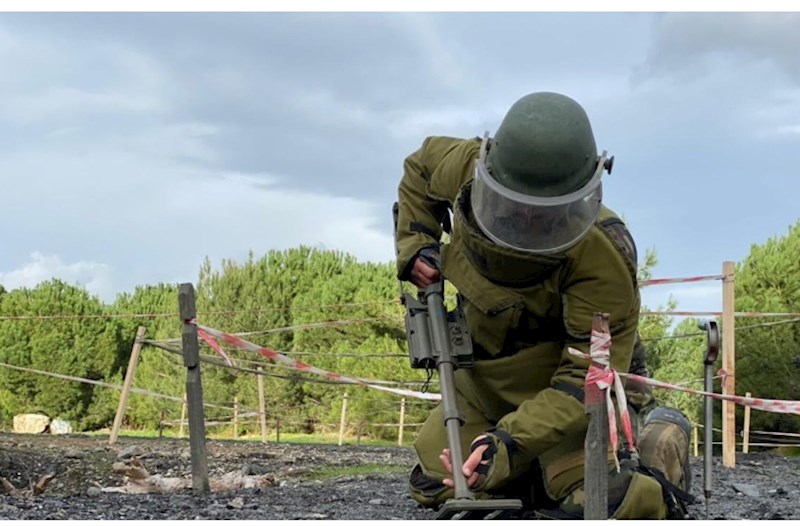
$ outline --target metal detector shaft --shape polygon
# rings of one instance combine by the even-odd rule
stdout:
[[[460,438],[460,427],[465,420],[457,409],[454,373],[456,366],[450,344],[448,321],[445,317],[446,310],[443,301],[443,280],[426,288],[423,293],[426,297],[429,319],[431,326],[431,334],[432,344],[438,357],[437,366],[444,413],[444,419],[453,468],[454,495],[455,499],[474,498],[473,494],[467,485],[466,478],[461,469],[464,460]]]
[[[706,506],[706,515],[708,515],[708,508],[712,490],[713,431],[713,400],[710,396],[704,399],[704,498]],[[704,388],[706,392],[713,392],[713,368],[717,358],[720,345],[720,332],[717,322],[708,320],[699,324],[700,328],[707,331],[707,348],[704,358]]]
[[[497,518],[505,512],[522,509],[522,502],[518,499],[477,499],[467,484],[467,478],[463,473],[464,453],[461,446],[460,429],[466,421],[457,406],[457,394],[455,386],[455,370],[459,368],[469,368],[474,366],[472,340],[460,306],[449,313],[444,304],[444,278],[419,291],[416,298],[403,290],[402,279],[399,285],[401,300],[406,308],[405,320],[411,367],[426,369],[430,375],[434,367],[438,372],[448,447],[450,451],[454,496],[442,504],[437,519],[484,519]],[[435,249],[426,254],[424,249],[418,254],[425,262],[441,272],[441,264]],[[396,242],[400,206],[396,202],[393,207],[393,214]]]

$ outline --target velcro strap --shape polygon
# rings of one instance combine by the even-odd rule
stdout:
[[[660,470],[640,465],[638,470],[645,474],[649,475],[656,479],[662,487],[662,491],[671,493],[672,495],[688,504],[692,504],[696,502],[696,498],[692,495],[684,491],[669,481]]]
[[[488,430],[486,432],[493,435],[502,441],[505,445],[509,455],[510,455],[518,450],[518,446],[509,433],[501,429],[495,427]]]
[[[484,436],[472,443],[470,451],[473,452],[479,447],[484,445],[488,446],[486,450],[482,453],[481,461],[491,461],[498,451],[495,445],[493,440],[488,436]]]
[[[579,401],[582,405],[584,404],[585,394],[583,390],[579,387],[569,383],[565,382],[559,382],[552,386],[553,389],[563,392],[570,395]]]
[[[490,471],[491,465],[492,464],[489,464],[479,463],[473,471],[482,475],[486,475]]]
[[[410,222],[410,232],[417,232],[422,233],[432,238],[437,241],[438,241],[437,237],[435,233],[432,229],[421,223],[417,222]]]

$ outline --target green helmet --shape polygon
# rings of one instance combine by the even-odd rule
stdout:
[[[487,167],[492,176],[505,187],[528,195],[549,196],[564,195],[580,188],[592,178],[597,164],[597,150],[590,122],[583,108],[574,100],[564,95],[548,92],[537,92],[522,97],[507,112],[490,145],[487,160]]]
[[[492,140],[485,136],[475,166],[475,174],[470,197],[473,215],[484,234],[497,244],[528,253],[551,254],[565,251],[582,239],[594,223],[600,210],[602,195],[601,175],[604,169],[610,172],[613,158],[606,160],[606,152],[599,157],[587,115],[580,105],[569,97],[554,93],[542,92],[530,94],[520,99],[511,107]]]

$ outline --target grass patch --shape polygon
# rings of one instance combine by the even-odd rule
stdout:
[[[338,433],[318,433],[314,434],[298,433],[288,433],[280,432],[280,443],[291,444],[338,444]],[[119,437],[159,439],[159,430],[140,430],[127,428],[120,430]],[[366,437],[361,437],[360,445],[371,446],[397,446],[396,440],[374,439]],[[232,432],[207,432],[207,439],[212,440],[233,440]],[[248,434],[239,436],[236,440],[254,442],[261,442],[261,434]],[[106,429],[83,432],[82,434],[94,436],[110,436],[110,430]],[[165,429],[163,433],[163,438],[174,439],[178,438],[177,430]],[[357,437],[346,436],[343,442],[344,445],[357,445]],[[276,435],[274,430],[268,436],[268,442],[276,443]],[[404,447],[409,447],[413,441],[413,437],[404,442]],[[188,442],[188,429],[182,438]]]
[[[386,475],[402,473],[406,473],[410,470],[408,466],[398,465],[391,465],[374,463],[351,466],[326,466],[315,469],[303,475],[301,478],[305,480],[314,480],[329,479],[339,477],[365,475]]]
[[[772,450],[773,452],[786,457],[800,457],[800,447],[784,446],[782,447],[778,447]]]

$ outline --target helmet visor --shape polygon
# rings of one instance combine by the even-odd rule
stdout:
[[[583,238],[594,223],[600,211],[602,194],[601,177],[605,161],[605,151],[600,158],[594,175],[586,185],[570,194],[548,197],[533,196],[514,191],[502,185],[490,175],[485,163],[487,141],[485,137],[479,158],[475,163],[475,172],[471,196],[471,207],[477,223],[486,236],[499,245],[525,252],[543,254],[557,253],[568,249]]]

